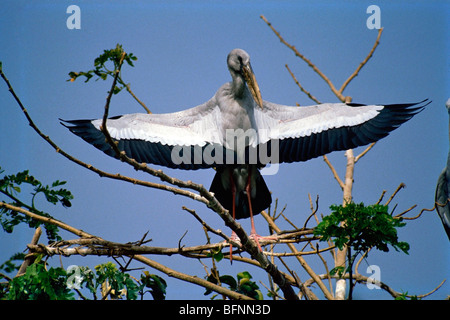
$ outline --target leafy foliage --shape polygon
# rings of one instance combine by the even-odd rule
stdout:
[[[38,195],[43,195],[46,201],[54,205],[59,203],[66,208],[71,207],[71,201],[73,197],[72,193],[68,190],[63,188],[57,188],[66,184],[66,182],[57,180],[50,185],[45,185],[30,174],[27,169],[14,175],[5,175],[0,180],[0,193],[13,201],[10,204],[26,209],[33,213],[46,217],[52,218],[51,215],[36,208],[36,199]],[[58,229],[55,225],[38,221],[14,211],[4,208],[0,208],[0,223],[4,231],[9,233],[13,232],[14,227],[20,223],[25,223],[31,228],[36,228],[43,224],[45,228],[49,241],[58,241],[62,239],[58,234]],[[25,184],[32,187],[31,197],[31,206],[18,198],[19,193],[22,191],[21,186]],[[4,172],[0,170],[0,174]]]
[[[131,275],[119,271],[111,261],[106,263],[95,266],[95,274],[88,268],[84,268],[82,275],[78,275],[82,278],[81,284],[85,284],[88,289],[93,293],[94,297],[96,297],[96,293],[102,284],[106,284],[109,288],[107,293],[111,295],[113,299],[117,299],[124,295],[129,300],[135,300],[137,297],[138,286],[130,276]]]
[[[409,244],[405,242],[399,242],[396,228],[405,226],[407,224],[402,222],[402,218],[398,218],[391,216],[388,212],[388,207],[383,205],[371,205],[366,207],[363,203],[357,204],[352,202],[345,206],[331,205],[332,213],[324,218],[322,222],[315,228],[314,232],[316,236],[321,236],[323,241],[327,241],[333,238],[334,243],[340,250],[346,245],[351,247],[356,252],[364,252],[371,248],[375,248],[385,252],[389,251],[388,245],[391,245],[396,251],[400,250],[408,254]]]
[[[97,293],[103,285],[107,284],[108,291],[101,294],[108,295],[115,299],[122,299],[123,296],[128,300],[136,300],[140,294],[142,300],[145,293],[150,292],[155,300],[161,300],[165,299],[167,283],[159,276],[151,274],[146,271],[141,275],[140,282],[133,278],[127,273],[120,271],[112,262],[108,262],[96,266],[94,271],[87,267],[80,267],[76,266],[70,270],[68,281],[69,287],[79,289],[83,287],[87,288],[93,295],[94,299],[97,299]],[[145,288],[151,289],[145,292]]]
[[[122,45],[118,44],[117,43],[116,48],[108,50],[104,50],[103,54],[102,54],[94,60],[94,65],[95,69],[84,72],[83,71],[77,72],[73,71],[69,72],[70,79],[68,81],[74,82],[78,77],[84,77],[87,83],[90,79],[97,75],[96,81],[100,80],[106,80],[109,76],[114,77],[116,70],[118,70],[122,56],[124,52]],[[113,90],[113,94],[117,94],[124,88],[128,87],[119,74],[117,80],[120,86],[116,86]],[[127,62],[129,66],[134,67],[133,61],[137,61],[137,57],[130,53],[126,53],[124,57],[124,61]],[[113,66],[111,69],[107,67],[108,62]]]
[[[398,242],[397,228],[402,227],[406,225],[401,218],[394,217],[388,213],[388,207],[380,204],[366,206],[362,203],[358,204],[352,202],[344,206],[331,205],[332,213],[324,218],[322,222],[315,228],[314,233],[317,236],[321,236],[321,241],[327,241],[332,239],[337,247],[341,250],[347,245],[347,258],[348,264],[346,269],[344,266],[337,266],[330,271],[331,275],[338,273],[341,278],[345,272],[349,272],[350,284],[349,299],[352,299],[352,287],[353,289],[352,274],[353,264],[356,258],[360,253],[367,252],[372,247],[385,252],[389,251],[388,244],[398,251],[400,250],[407,254],[409,250],[409,244],[405,242]]]
[[[21,276],[12,279],[9,284],[9,293],[2,299],[13,300],[73,300],[73,292],[70,291],[66,285],[67,275],[65,270],[61,268],[51,268],[47,271],[43,262],[36,262],[28,267],[25,274]]]
[[[6,261],[0,265],[0,270],[2,270],[6,272],[7,273],[11,273],[15,271],[19,270],[20,266],[15,264],[13,261],[19,261],[22,263],[25,257],[25,253],[21,252],[20,252],[12,255],[9,260]]]
[[[211,273],[207,278],[207,280],[215,284],[222,283],[228,285],[231,290],[242,294],[248,296],[257,300],[263,300],[263,296],[257,284],[253,281],[251,281],[252,277],[250,273],[246,271],[244,271],[237,274],[237,279],[229,275],[225,275],[217,277]],[[204,295],[207,295],[213,292],[211,290],[207,289]],[[212,298],[214,299],[216,296],[215,294]]]
[[[220,248],[212,249],[207,253],[208,258],[209,257],[213,257],[216,262],[220,262],[224,257],[224,255],[222,251],[222,247],[218,247]]]
[[[62,268],[51,268],[47,270],[45,263],[39,259],[29,266],[24,274],[9,280],[0,284],[0,299],[27,300],[61,300],[74,299],[74,290],[81,294],[78,289],[85,288],[93,295],[93,299],[97,299],[97,293],[102,284],[107,284],[109,288],[107,294],[113,298],[123,298],[134,300],[140,295],[142,299],[145,293],[150,292],[155,300],[165,298],[167,284],[162,277],[144,272],[140,281],[135,280],[127,273],[118,270],[114,264],[110,262],[96,266],[94,271],[87,267],[74,266],[66,271]],[[0,193],[10,200],[12,205],[23,208],[35,214],[51,218],[51,215],[36,208],[37,196],[42,195],[45,200],[53,205],[60,204],[64,207],[70,207],[73,196],[67,189],[59,188],[67,182],[58,180],[49,185],[45,185],[26,170],[13,175],[3,175],[0,180]],[[24,223],[33,229],[43,224],[50,242],[63,240],[58,233],[58,229],[55,225],[38,221],[20,213],[4,208],[0,208],[0,222],[4,231],[12,233],[17,225]],[[23,261],[26,254],[18,253],[0,265],[0,270],[10,273],[18,270],[20,266],[16,265],[14,261]],[[18,199],[24,185],[32,188],[30,204],[26,204],[25,200]]]
[[[102,299],[108,296],[114,299],[118,299],[137,300],[140,294],[142,300],[145,293],[150,292],[155,300],[164,300],[167,286],[165,282],[161,277],[145,272],[141,276],[141,282],[134,279],[128,274],[118,270],[114,264],[110,262],[96,266],[94,271],[87,267],[79,266],[70,266],[67,271],[60,267],[47,269],[45,263],[39,260],[29,266],[24,274],[9,281],[8,285],[1,288],[0,295],[0,299],[5,300],[74,300],[75,292],[84,299],[91,300],[82,294],[80,290],[84,288],[88,290],[92,295],[92,299],[97,300],[99,291]],[[151,290],[144,291],[145,287]]]
[[[396,297],[395,300],[408,300],[408,297],[409,298],[409,300],[418,300],[420,299],[415,295],[409,297],[410,296],[408,296],[408,292],[405,292],[401,294],[402,295]]]
[[[164,300],[166,292],[167,284],[164,279],[157,275],[144,271],[141,277],[141,284],[139,287],[139,292],[142,298],[146,292],[150,292],[154,300]],[[151,289],[147,291],[144,291],[145,288]]]

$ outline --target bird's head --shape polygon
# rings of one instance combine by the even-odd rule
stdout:
[[[250,62],[250,58],[249,54],[245,51],[241,49],[234,49],[228,54],[227,61],[228,67],[231,73],[234,73],[242,76],[246,83],[256,103],[263,109],[263,103],[259,87],[252,69]]]

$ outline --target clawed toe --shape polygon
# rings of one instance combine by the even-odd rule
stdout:
[[[261,239],[263,241],[268,241],[266,240],[273,241],[279,239],[275,236],[261,236],[255,233],[252,233],[249,237],[256,243],[261,253],[262,251],[262,249],[260,243]]]

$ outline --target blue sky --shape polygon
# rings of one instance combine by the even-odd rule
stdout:
[[[72,134],[59,124],[58,119],[101,118],[110,82],[67,82],[69,71],[90,70],[97,55],[119,43],[138,58],[134,68],[124,68],[122,75],[139,98],[155,113],[173,112],[198,105],[210,99],[218,88],[230,79],[226,64],[226,56],[233,48],[242,48],[250,54],[263,99],[286,105],[313,104],[297,87],[284,67],[287,63],[305,88],[323,102],[338,102],[325,83],[303,62],[284,46],[260,18],[263,14],[285,38],[314,63],[339,87],[365,57],[373,45],[378,31],[366,28],[367,7],[372,4],[380,6],[383,31],[380,44],[371,60],[344,92],[356,102],[370,104],[414,102],[428,98],[434,101],[425,110],[381,141],[358,163],[355,171],[354,202],[375,203],[384,189],[389,196],[401,182],[407,185],[395,199],[397,213],[417,204],[414,216],[423,208],[433,208],[435,186],[439,174],[445,165],[449,146],[448,119],[445,102],[449,96],[449,5],[443,1],[343,1],[338,5],[330,1],[221,1],[167,2],[87,1],[5,1],[0,12],[0,59],[6,74],[37,125],[63,149],[84,161],[109,172],[157,181],[105,155]],[[147,230],[154,246],[176,247],[185,230],[184,245],[205,243],[203,231],[193,217],[180,209],[183,205],[196,211],[212,226],[230,233],[218,216],[200,204],[183,197],[101,178],[61,157],[31,129],[4,85],[0,85],[0,166],[9,174],[27,169],[46,184],[58,179],[68,181],[67,186],[75,196],[72,208],[46,207],[53,216],[86,231],[112,241],[122,242],[137,241]],[[369,264],[380,266],[382,280],[398,291],[421,294],[431,291],[444,279],[449,279],[449,242],[436,212],[425,212],[420,219],[411,222],[399,232],[400,240],[411,243],[410,254],[373,252],[360,268],[362,275]],[[326,215],[330,204],[342,202],[342,193],[323,160],[319,158],[307,162],[282,165],[277,175],[265,177],[267,184],[281,207],[287,204],[285,214],[300,226],[310,213],[308,195],[320,195],[319,212]],[[0,233],[0,261],[6,260],[13,253],[24,250],[32,235],[32,230],[19,228],[13,235]],[[203,299],[204,289],[163,276],[169,283],[167,299]],[[204,270],[199,261],[168,257],[152,257],[157,261],[183,272],[204,277]],[[125,91],[112,98],[110,115],[144,111]],[[166,173],[185,180],[192,180],[209,186],[214,174],[213,170],[197,171],[178,171],[163,169]],[[219,264],[223,274],[233,274],[248,269],[255,277],[267,283],[266,275],[245,265],[223,261]],[[66,27],[67,7],[75,3],[81,8],[81,30],[70,30]],[[361,287],[354,292],[355,299],[390,299],[386,293]],[[64,267],[75,264],[93,267],[105,259],[76,257],[63,260]],[[345,171],[345,154],[338,151],[328,156],[342,178]],[[442,299],[450,293],[449,282],[428,299]],[[258,215],[255,225],[261,234],[268,233],[263,221]],[[317,260],[306,260],[322,274],[324,268]],[[308,280],[307,274],[293,262],[301,280]],[[55,256],[50,262],[58,267],[60,260]],[[250,229],[249,220],[242,220],[244,227]]]

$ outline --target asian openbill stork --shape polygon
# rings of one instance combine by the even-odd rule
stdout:
[[[271,204],[271,195],[259,170],[269,162],[274,163],[305,161],[334,151],[350,149],[377,141],[408,120],[428,104],[428,100],[417,103],[382,105],[369,105],[337,103],[328,103],[303,107],[281,105],[263,100],[251,66],[249,56],[243,49],[234,49],[228,54],[227,61],[232,81],[221,86],[210,100],[196,107],[174,113],[158,114],[129,114],[108,119],[107,128],[111,136],[118,144],[118,148],[128,156],[140,162],[187,170],[193,170],[215,167],[216,171],[210,190],[224,207],[231,211],[234,219],[251,218],[251,236],[260,248],[254,224],[253,217]],[[71,131],[110,156],[118,156],[106,141],[101,129],[102,119],[65,121],[66,125]],[[232,239],[238,240],[233,232]]]

